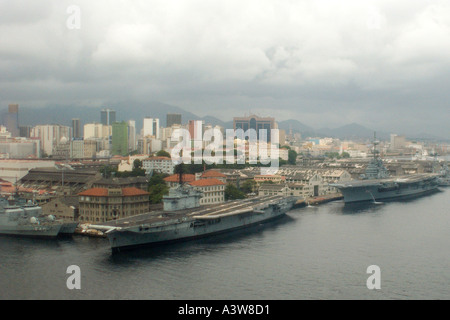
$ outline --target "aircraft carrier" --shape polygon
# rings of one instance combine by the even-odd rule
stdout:
[[[431,173],[415,174],[396,177],[390,177],[387,169],[378,155],[376,148],[379,142],[375,138],[373,149],[373,157],[367,167],[365,173],[361,180],[354,180],[342,183],[330,184],[330,186],[336,187],[343,195],[345,203],[369,201],[375,202],[415,197],[436,191],[439,185],[439,174]]]
[[[113,253],[143,245],[152,245],[198,238],[242,228],[272,220],[280,217],[290,210],[298,199],[292,196],[287,197],[275,196],[250,198],[242,200],[230,201],[220,204],[203,206],[199,206],[200,193],[189,186],[181,185],[170,190],[169,195],[164,197],[164,210],[108,222],[103,225],[91,225],[92,228],[104,231],[108,238]]]

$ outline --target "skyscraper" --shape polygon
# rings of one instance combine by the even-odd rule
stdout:
[[[159,119],[155,118],[145,117],[143,123],[143,137],[148,136],[155,136],[155,138],[159,139],[160,135],[159,131]]]
[[[245,132],[250,129],[256,130],[258,140],[259,139],[264,137],[260,137],[260,130],[266,130],[265,135],[267,135],[267,141],[271,141],[271,129],[277,129],[277,125],[274,118],[270,117],[266,118],[261,118],[253,115],[248,117],[236,117],[233,119],[234,125],[234,130],[241,129]]]
[[[182,119],[182,118],[181,114],[169,113],[167,115],[167,120],[166,127],[170,127],[175,124],[177,124],[181,125]]]
[[[108,109],[105,109],[101,110],[101,123],[104,125],[112,125],[115,121],[116,123],[116,113],[114,110]]]
[[[134,120],[130,120],[127,122],[128,130],[128,148],[129,152],[136,150],[136,127],[135,122]]]
[[[116,122],[112,124],[112,143],[111,154],[114,155],[120,155],[124,156],[128,154],[128,124],[124,121],[122,122]]]
[[[189,132],[192,140],[202,140],[203,136],[203,133],[204,121],[200,120],[189,120]]]
[[[12,137],[16,137],[20,136],[18,112],[19,106],[18,104],[10,104],[8,107],[8,113],[5,115],[4,124],[9,132],[10,132]]]
[[[72,128],[73,138],[80,138],[82,137],[81,130],[81,123],[79,118],[75,118],[73,119],[72,120]]]

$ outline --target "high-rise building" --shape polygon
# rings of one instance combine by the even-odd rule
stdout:
[[[5,114],[3,122],[9,132],[11,133],[12,137],[16,137],[20,136],[19,125],[19,120],[18,113],[19,105],[17,104],[10,104],[8,107],[8,112]]]
[[[148,136],[153,136],[159,139],[160,133],[160,128],[159,119],[155,118],[146,117],[143,121],[143,137]]]
[[[168,112],[167,117],[166,127],[171,127],[176,124],[181,125],[182,120],[182,116],[181,114],[169,113]]]
[[[202,140],[203,134],[204,121],[200,120],[189,120],[189,130],[190,136],[192,140]]]
[[[128,130],[128,151],[130,152],[136,150],[136,123],[134,120],[130,120],[127,122]]]
[[[128,125],[127,123],[123,121],[124,122],[116,122],[112,124],[112,143],[111,154],[114,155],[120,155],[124,156],[128,154]]]
[[[75,158],[84,158],[84,151],[85,153],[84,146],[84,140],[81,138],[74,138],[70,143],[70,158],[74,159]]]
[[[271,141],[271,129],[277,129],[277,125],[274,118],[270,117],[265,118],[261,118],[254,115],[247,117],[234,117],[233,120],[234,126],[234,130],[241,129],[245,132],[250,129],[256,130],[258,140],[265,138],[259,134],[261,129],[266,130],[265,135],[267,134],[267,141]]]
[[[104,125],[112,125],[115,121],[116,123],[116,113],[114,110],[108,109],[105,109],[101,110],[101,123]]]
[[[81,128],[81,123],[79,118],[75,118],[73,119],[72,120],[72,128],[73,138],[80,138],[82,137]]]
[[[20,137],[30,138],[32,127],[33,126],[20,126],[19,129]]]

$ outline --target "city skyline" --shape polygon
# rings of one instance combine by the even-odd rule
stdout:
[[[1,66],[0,105],[16,102],[24,107],[40,107],[57,104],[61,109],[71,106],[110,106],[124,100],[134,100],[143,105],[152,100],[178,106],[201,117],[208,115],[232,121],[230,114],[258,113],[264,116],[276,111],[279,121],[296,119],[315,128],[328,127],[333,128],[352,123],[356,123],[386,131],[425,132],[446,138],[450,136],[446,87],[450,73],[450,62],[445,54],[450,44],[446,31],[450,23],[450,6],[442,1],[370,1],[362,3],[355,1],[334,2],[328,1],[249,1],[244,4],[233,1],[209,3],[203,2],[170,4],[158,1],[142,2],[79,1],[78,6],[82,15],[80,28],[75,30],[66,27],[68,3],[49,0],[37,4],[29,1],[1,4],[1,31],[5,44],[0,52],[0,60],[9,62]]]

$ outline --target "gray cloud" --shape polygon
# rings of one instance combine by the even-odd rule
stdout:
[[[247,1],[152,1],[80,0],[76,2],[51,0],[33,1],[18,1],[0,0],[0,103],[4,106],[11,102],[17,102],[24,106],[39,106],[50,104],[102,105],[106,101],[129,99],[139,101],[158,100],[177,105],[199,115],[214,115],[227,120],[246,111],[275,116],[279,120],[295,118],[316,128],[358,122],[376,129],[403,132],[428,132],[450,137],[448,93],[450,60],[450,5],[445,1],[328,1],[324,0],[292,1],[253,0]],[[67,7],[74,4],[81,8],[81,30],[70,30],[66,27]]]

